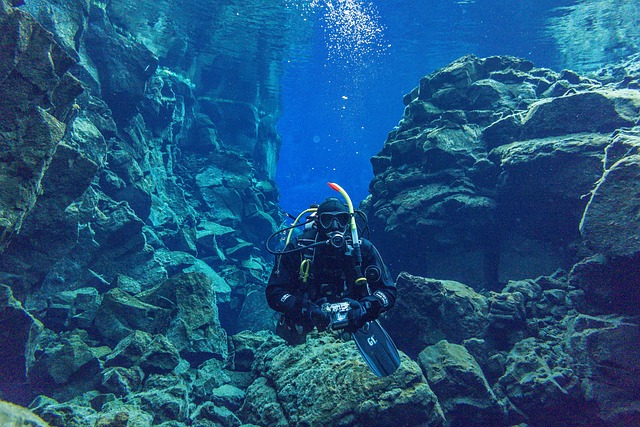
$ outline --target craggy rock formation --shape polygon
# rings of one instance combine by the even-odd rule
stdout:
[[[278,113],[277,70],[269,67],[269,73],[216,47],[216,38],[197,39],[193,32],[207,33],[221,26],[238,27],[232,5],[203,8],[201,4],[179,5],[171,0],[131,10],[129,2],[29,2],[20,9],[12,7],[5,1],[2,9],[0,87],[2,102],[0,153],[1,198],[0,281],[12,287],[15,296],[42,319],[55,319],[61,314],[50,309],[61,292],[94,289],[101,296],[116,289],[135,294],[181,272],[203,272],[211,278],[227,327],[232,329],[248,292],[262,289],[269,266],[259,248],[280,220],[274,176],[280,140],[274,129]],[[241,36],[247,49],[263,54],[255,39],[257,29],[245,28]],[[266,67],[279,61],[284,47],[264,50],[275,57],[259,61]],[[261,19],[281,19],[273,8],[260,10]],[[238,64],[245,68],[244,74],[227,72]],[[259,35],[260,43],[281,43]],[[234,41],[229,34],[219,34],[228,44]]]
[[[258,9],[254,26],[232,34],[216,32],[218,28],[239,28],[235,2],[203,8],[203,4],[169,1],[131,7],[131,2],[0,1],[0,244],[0,334],[3,338],[0,396],[27,406],[37,394],[45,395],[35,404],[47,413],[51,397],[65,402],[86,392],[106,404],[111,395],[135,391],[147,393],[141,401],[162,402],[148,376],[183,373],[207,360],[219,361],[219,368],[228,360],[227,331],[236,332],[237,316],[244,311],[243,327],[268,329],[271,317],[253,323],[251,310],[243,308],[245,297],[251,293],[251,309],[264,310],[263,286],[270,267],[260,248],[280,219],[274,176],[280,140],[274,128],[278,112],[278,67],[288,43],[258,34],[261,20],[281,24],[277,6]],[[242,56],[221,47],[221,41],[243,45]],[[45,416],[52,425],[72,425],[76,422],[55,416]],[[113,424],[118,416],[105,410],[104,426]],[[155,410],[140,411],[141,419],[148,419]],[[77,423],[95,424],[79,413]],[[96,400],[86,411],[101,411]],[[244,61],[253,52],[261,61]],[[137,415],[130,413],[129,426]]]
[[[30,16],[18,10],[3,11],[0,62],[0,117],[0,178],[0,251],[5,249],[11,238],[20,231],[26,217],[33,208],[42,188],[42,182],[73,113],[73,100],[82,90],[80,83],[68,71],[75,62],[55,42],[53,36],[45,30]]]
[[[403,273],[398,280],[400,298],[397,306],[388,316],[385,323],[390,334],[396,338],[398,346],[418,361],[431,388],[436,395],[447,420],[452,425],[514,425],[520,423],[531,425],[635,425],[640,419],[639,403],[637,394],[640,354],[637,347],[640,331],[638,316],[622,315],[612,311],[602,315],[592,315],[581,312],[587,305],[580,281],[559,270],[554,276],[542,276],[535,280],[511,281],[501,292],[482,295],[459,283],[420,278]]]
[[[436,278],[457,280],[470,285],[499,290],[506,281],[553,273],[558,268],[569,269],[583,255],[584,242],[578,228],[590,194],[601,177],[606,148],[614,156],[627,156],[623,151],[635,141],[640,110],[640,94],[637,90],[638,75],[629,75],[618,81],[604,74],[601,82],[569,71],[558,72],[536,68],[528,61],[509,57],[477,58],[469,55],[423,78],[419,86],[406,96],[404,117],[390,134],[381,152],[372,159],[375,176],[370,186],[371,194],[364,206],[370,214],[374,237],[383,253],[403,255],[387,257],[391,269]],[[632,157],[610,172],[625,180],[634,174]],[[589,233],[588,221],[598,207],[607,203],[595,198],[582,229],[584,235]],[[587,238],[593,242],[597,237],[594,229]]]
[[[638,163],[640,99],[637,59],[587,78],[568,71],[556,73],[515,58],[475,58],[470,55],[424,78],[419,87],[405,98],[407,108],[398,128],[391,132],[383,150],[371,160],[377,175],[371,184],[372,195],[365,205],[371,214],[376,242],[384,254],[403,254],[389,260],[394,269],[407,269],[397,277],[399,301],[386,318],[387,330],[410,357],[418,361],[450,425],[637,425],[640,421],[638,394],[640,313],[638,198]],[[411,271],[436,279],[413,276]]]
[[[249,422],[261,425],[364,425],[383,426],[392,424],[405,425],[425,425],[434,426],[443,425],[444,421],[440,407],[417,364],[404,356],[400,369],[392,376],[380,379],[371,374],[359,355],[354,342],[345,343],[326,336],[309,338],[306,344],[289,348],[279,339],[273,343],[265,342],[255,354],[254,371],[261,376],[247,390],[247,398],[240,412]]]
[[[26,409],[8,402],[0,401],[0,424],[4,426],[26,427],[30,426],[35,427],[48,427],[48,424],[38,417]]]

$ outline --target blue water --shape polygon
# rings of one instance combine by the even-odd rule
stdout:
[[[573,4],[573,0],[479,0],[475,1],[429,0],[377,0],[372,2],[356,0],[340,0],[332,3],[350,3],[364,6],[375,18],[374,22],[382,28],[374,48],[367,52],[349,52],[354,49],[347,39],[344,46],[329,38],[337,31],[323,16],[321,3],[309,17],[313,25],[313,39],[286,64],[282,86],[282,115],[277,127],[283,139],[276,179],[281,191],[281,206],[290,213],[297,213],[333,194],[326,181],[338,182],[348,191],[356,205],[368,195],[368,186],[373,176],[369,159],[381,149],[388,134],[401,118],[404,107],[401,97],[419,84],[420,78],[466,54],[485,56],[508,54],[532,60],[536,65],[557,69],[563,68],[562,59],[547,30],[550,17],[561,17],[565,11],[561,7]]]

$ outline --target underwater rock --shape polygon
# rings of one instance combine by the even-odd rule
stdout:
[[[572,285],[584,292],[584,298],[577,301],[578,310],[587,314],[604,314],[613,313],[633,315],[640,314],[640,278],[638,271],[639,255],[628,258],[610,258],[601,254],[597,254],[586,258],[575,264],[570,273],[570,281]]]
[[[640,387],[640,350],[637,344],[640,340],[640,325],[637,318],[630,318],[607,316],[595,317],[584,315],[579,315],[570,322],[566,351],[575,359],[575,370],[580,379],[580,387],[587,401],[595,404],[598,420],[608,425],[633,425],[640,421],[637,392]]]
[[[29,3],[20,11],[2,3],[3,41],[26,49],[3,51],[0,73],[5,76],[5,120],[28,103],[47,109],[52,119],[34,109],[29,116],[48,126],[29,124],[32,139],[47,132],[62,142],[41,184],[43,191],[30,215],[21,215],[20,241],[5,251],[0,262],[0,275],[20,300],[26,301],[40,314],[54,293],[93,286],[103,295],[119,276],[127,276],[139,283],[157,283],[183,271],[200,271],[214,278],[218,301],[233,320],[239,315],[246,294],[264,282],[252,265],[239,265],[245,261],[264,257],[260,250],[263,240],[281,219],[277,205],[278,191],[273,181],[280,140],[274,125],[279,106],[274,73],[253,73],[256,64],[230,62],[214,39],[192,38],[195,21],[204,28],[226,28],[225,19],[235,19],[236,14],[219,15],[209,8],[204,19],[201,8],[181,7],[177,9],[169,2],[141,6],[133,12],[127,2],[111,2],[107,7],[81,2],[62,3],[47,1]],[[230,234],[197,244],[197,223],[212,222],[232,229]],[[42,167],[34,173],[39,180],[53,145],[33,155]],[[15,190],[0,195],[0,204],[13,210]],[[234,289],[233,303],[223,273],[233,277]],[[87,90],[72,103],[82,86],[67,73],[70,68]],[[242,66],[244,71],[229,77],[228,66]],[[28,208],[35,202],[36,189],[29,193]],[[19,134],[10,144],[25,145]],[[6,225],[13,230],[18,228],[17,218]],[[248,126],[237,131],[229,128],[239,123]],[[26,11],[54,34],[48,34]],[[33,90],[23,87],[26,82],[34,83]],[[265,257],[258,264],[269,266]],[[164,67],[156,68],[159,59]]]
[[[567,136],[538,139],[524,140],[501,146],[491,151],[489,155],[490,160],[499,165],[501,170],[497,187],[497,195],[502,205],[514,205],[515,214],[521,216],[525,215],[525,205],[529,199],[527,208],[537,207],[535,215],[542,216],[555,207],[560,211],[570,214],[575,227],[575,212],[583,210],[585,203],[580,199],[590,191],[602,172],[602,161],[605,147],[611,142],[607,135],[593,134],[577,134]],[[508,206],[501,206],[503,215]]]
[[[120,397],[127,396],[140,390],[144,377],[144,373],[139,366],[135,366],[128,368],[117,366],[115,367],[107,368],[102,373],[103,377],[102,384],[102,388],[108,392]]]
[[[229,371],[224,370],[225,362],[214,359],[209,359],[196,368],[190,385],[191,389],[191,394],[196,402],[212,401],[214,394],[219,392],[220,388],[232,382]]]
[[[604,173],[593,191],[580,225],[580,231],[587,245],[594,250],[602,254],[613,257],[630,257],[640,253],[640,230],[637,219],[637,212],[640,207],[640,202],[636,196],[640,191],[640,155],[638,151],[640,147],[640,131],[635,127],[632,132],[622,132],[617,135],[612,143],[607,149],[607,154]],[[627,149],[627,154],[623,156],[615,155],[623,149]]]
[[[80,405],[73,403],[60,403],[55,400],[45,396],[40,396],[33,401],[29,407],[33,412],[47,422],[50,427],[92,427],[92,419],[97,412],[89,406]]]
[[[2,368],[0,372],[0,380],[6,384],[16,383],[20,384],[26,381],[28,367],[32,365],[35,357],[35,345],[43,328],[42,324],[25,310],[19,301],[14,298],[11,290],[8,286],[0,284],[0,340],[3,344],[0,348],[0,360],[2,360]]]
[[[543,137],[589,132],[608,133],[620,128],[634,126],[640,117],[640,93],[633,90],[599,90],[574,93],[563,96],[541,100],[531,105],[523,119],[521,139],[545,138]]]
[[[400,349],[413,357],[429,345],[433,345],[444,339],[457,344],[468,338],[484,336],[489,324],[489,302],[486,297],[477,293],[467,286],[457,282],[424,278],[402,272],[397,279],[398,298],[394,308],[385,315],[384,324]]]
[[[507,356],[505,374],[500,378],[497,386],[499,391],[509,398],[510,403],[520,412],[525,415],[529,421],[536,424],[549,425],[565,422],[567,418],[574,417],[578,419],[589,416],[583,414],[588,406],[579,396],[580,379],[572,368],[572,358],[562,350],[560,346],[534,338],[527,338],[515,344]]]
[[[39,341],[37,347],[34,360],[28,370],[28,377],[30,382],[37,389],[57,399],[68,399],[85,391],[94,389],[101,381],[100,376],[101,366],[98,356],[102,355],[87,344],[88,337],[84,331],[76,330],[72,332],[66,332],[60,335]]]
[[[0,113],[0,125],[3,130],[0,142],[0,153],[3,159],[0,175],[1,184],[0,201],[1,220],[0,227],[0,250],[4,250],[10,238],[20,230],[25,217],[33,207],[41,189],[42,178],[49,166],[58,144],[63,136],[72,111],[73,100],[83,91],[80,83],[67,72],[75,62],[54,41],[51,35],[29,15],[17,9],[8,9],[0,18],[0,45],[5,46],[0,54],[0,97],[3,101]]]
[[[404,271],[422,276],[460,281],[474,287],[498,291],[506,281],[551,274],[558,268],[569,269],[575,263],[583,237],[577,232],[587,201],[584,196],[589,194],[602,175],[602,162],[606,147],[620,139],[610,133],[636,124],[640,116],[640,96],[636,90],[621,88],[608,80],[606,87],[602,82],[567,71],[559,72],[535,67],[531,62],[510,57],[481,58],[466,56],[421,79],[420,86],[405,97],[405,112],[397,127],[391,131],[381,151],[371,159],[375,175],[370,185],[371,196],[361,206],[369,215],[373,237],[391,269],[396,272]],[[618,143],[617,156],[625,144]],[[628,136],[626,146],[633,145]]]
[[[161,375],[151,375],[145,382],[143,391],[130,395],[126,399],[127,403],[133,404],[141,410],[153,416],[153,424],[159,424],[163,422],[183,422],[187,421],[190,409],[189,404],[189,392],[188,385],[183,378],[177,376]]]
[[[172,311],[172,319],[165,334],[184,358],[190,361],[197,359],[216,357],[224,361],[227,356],[227,336],[225,330],[221,327],[216,302],[216,293],[211,278],[203,273],[185,273],[170,278],[157,286],[135,296],[142,301]]]
[[[261,289],[257,290],[249,291],[246,296],[242,304],[242,308],[237,319],[236,324],[238,330],[265,331],[275,331],[275,319],[273,310],[269,306],[266,300],[265,292]]]
[[[219,407],[225,407],[232,411],[238,410],[243,402],[245,397],[245,392],[238,388],[230,384],[226,384],[213,390],[211,396],[211,403],[212,403]]]
[[[256,353],[269,337],[271,335],[265,331],[257,332],[244,331],[239,333],[235,334],[230,337],[230,362],[235,371],[251,371],[252,366],[256,357]]]
[[[55,294],[49,299],[46,310],[42,318],[48,328],[59,331],[63,329],[71,330],[77,328],[87,330],[92,326],[98,308],[101,302],[101,298],[96,288],[82,288],[72,291],[64,291]]]
[[[417,364],[403,354],[401,367],[392,375],[384,378],[377,378],[366,365],[353,342],[344,342],[326,334],[315,337],[309,336],[305,345],[287,346],[279,339],[272,339],[280,345],[274,348],[267,342],[256,358],[253,369],[261,375],[248,390],[240,414],[243,420],[257,424],[265,423],[265,414],[259,409],[269,407],[268,413],[270,425],[304,424],[315,425],[352,425],[357,424],[379,426],[394,424],[421,425],[444,425],[444,418],[436,398],[426,382]]]
[[[50,427],[47,423],[27,409],[9,402],[7,402],[0,400],[0,425],[7,427]]]
[[[154,334],[166,331],[171,321],[171,310],[145,303],[121,290],[116,288],[106,293],[97,312],[94,324],[98,332],[103,336],[107,343],[115,344],[136,330]]]
[[[286,427],[290,425],[280,402],[276,391],[267,378],[263,377],[259,377],[249,387],[246,392],[245,401],[239,412],[240,418],[253,424],[263,426]]]
[[[462,345],[452,344],[444,340],[421,351],[417,360],[424,373],[431,388],[438,398],[446,419],[450,425],[469,426],[495,426],[504,424],[506,420],[506,408],[494,394],[481,369],[471,354]]]
[[[135,110],[135,106],[143,99],[147,81],[154,73],[158,64],[157,58],[143,45],[134,40],[129,39],[117,33],[114,27],[110,25],[106,16],[98,16],[104,12],[93,6],[92,11],[93,15],[84,35],[86,49],[97,69],[101,86],[101,96],[106,101],[113,113],[116,120],[127,120]]]
[[[220,406],[213,402],[205,402],[194,410],[190,417],[190,419],[194,425],[202,425],[204,427],[208,424],[198,424],[205,420],[212,422],[212,425],[221,425],[231,427],[237,427],[243,424],[237,416],[229,409],[223,406]]]

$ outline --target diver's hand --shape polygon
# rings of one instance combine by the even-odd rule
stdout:
[[[309,321],[320,330],[326,329],[329,325],[331,320],[329,315],[323,311],[320,307],[311,301],[307,300],[302,307],[302,315],[304,319]]]
[[[350,307],[348,314],[349,324],[346,329],[352,332],[358,329],[364,325],[369,319],[367,313],[369,307],[369,303],[365,301],[358,301],[348,298],[344,300],[349,303]]]

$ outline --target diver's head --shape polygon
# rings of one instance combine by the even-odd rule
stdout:
[[[341,247],[344,243],[344,236],[350,223],[351,215],[348,211],[347,207],[338,199],[334,197],[329,197],[319,205],[316,214],[316,222],[317,228],[320,234],[329,238],[333,247]]]

